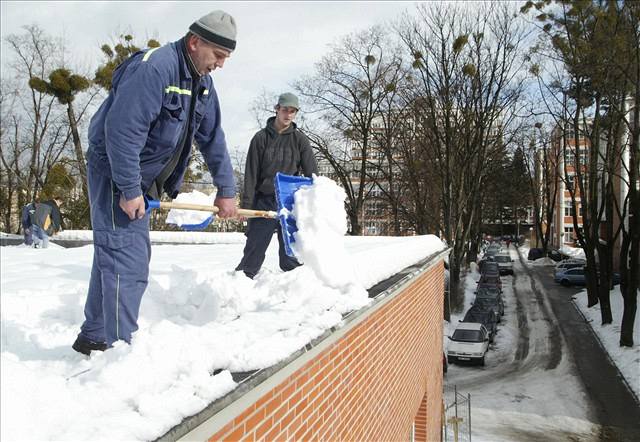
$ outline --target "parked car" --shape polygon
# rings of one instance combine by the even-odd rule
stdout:
[[[499,322],[502,320],[501,316],[504,315],[504,303],[502,300],[502,295],[498,296],[477,296],[476,294],[476,299],[473,300],[472,306],[480,310],[491,310],[496,316],[496,321]]]
[[[513,274],[513,264],[514,260],[507,254],[499,254],[494,256],[495,261],[498,265],[500,274]]]
[[[491,256],[486,256],[481,259],[478,264],[480,271],[482,271],[487,268],[494,268],[492,267],[498,268],[498,264],[495,260],[495,255]]]
[[[562,268],[556,271],[554,278],[555,282],[562,284],[563,286],[580,285],[585,285],[586,281],[584,269],[584,265],[580,267],[572,268]]]
[[[450,341],[447,347],[447,355],[449,364],[461,361],[476,362],[483,366],[485,365],[485,357],[489,347],[489,337],[488,332],[482,323],[466,323],[459,323],[453,334],[449,338]]]
[[[481,273],[485,271],[485,269],[489,268],[493,268],[498,269],[498,265],[495,261],[495,255],[493,256],[486,256],[481,259],[478,263],[478,268]]]
[[[533,261],[543,257],[544,255],[543,249],[539,248],[531,248],[528,253],[528,260]]]
[[[487,284],[499,287],[501,292],[502,290],[502,283],[500,278],[499,273],[497,275],[484,273],[486,274],[481,274],[480,281],[479,279],[478,284]]]
[[[489,288],[485,288],[481,290],[476,292],[476,297],[474,302],[474,306],[477,302],[479,308],[483,308],[487,309],[492,308],[497,316],[497,321],[500,322],[501,318],[504,314],[504,301],[502,295],[499,290],[494,288],[490,289]]]
[[[561,261],[555,265],[555,268],[556,272],[561,269],[565,269],[582,267],[586,265],[586,261],[582,259],[568,259]]]
[[[557,262],[561,261],[563,257],[561,253],[557,250],[551,250],[547,252],[548,257]]]
[[[485,252],[485,256],[492,256],[497,254],[500,253],[501,249],[501,246],[496,244],[492,244],[487,248]]]
[[[491,286],[483,285],[483,287],[477,289],[473,292],[476,294],[476,297],[498,297],[502,298],[502,294],[498,287],[494,286]]]
[[[542,248],[530,248],[528,255],[528,260],[534,261],[545,256],[544,252]],[[563,255],[557,250],[552,249],[546,252],[548,253],[545,255],[554,261],[558,262],[563,259]]]
[[[494,342],[495,335],[497,332],[497,324],[499,315],[496,315],[493,309],[485,309],[477,307],[474,306],[468,310],[461,322],[480,323],[484,325],[487,330],[489,334],[489,338],[490,342]]]
[[[502,292],[502,287],[494,282],[479,282],[476,288],[476,292],[486,288],[491,289],[498,290],[501,294]]]
[[[495,263],[485,263],[480,273],[482,278],[482,276],[485,276],[491,278],[493,278],[498,277],[499,279],[500,273],[499,266]]]
[[[555,272],[554,280],[564,286],[580,285],[582,286],[586,285],[586,269],[583,265],[583,267],[572,268],[566,269],[560,269]],[[619,273],[613,272],[612,278],[614,285],[618,285],[621,281],[621,277]]]

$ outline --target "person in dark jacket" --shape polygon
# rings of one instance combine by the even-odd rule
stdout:
[[[94,257],[85,309],[85,320],[72,348],[88,356],[93,349],[103,351],[119,340],[131,343],[132,333],[138,329],[137,322],[142,296],[147,286],[151,249],[149,235],[149,217],[145,210],[145,196],[158,200],[164,191],[171,199],[177,196],[188,165],[194,139],[206,162],[218,191],[213,204],[219,208],[218,217],[225,218],[236,217],[235,180],[222,127],[219,100],[210,73],[222,67],[236,46],[236,22],[230,15],[222,11],[213,11],[194,22],[185,37],[162,47],[139,51],[118,66],[113,74],[111,91],[90,122],[87,159],[94,247]]]
[[[308,139],[297,127],[294,120],[299,109],[299,99],[292,93],[283,93],[279,98],[275,107],[276,115],[268,119],[266,127],[256,133],[251,141],[245,166],[244,187],[241,206],[247,209],[277,211],[274,186],[274,179],[277,172],[292,175],[303,175],[309,177],[318,173],[318,167]],[[247,238],[241,261],[235,271],[243,271],[246,276],[253,279],[260,269],[264,261],[266,252],[275,230],[277,231],[279,246],[279,265],[282,270],[289,271],[301,265],[296,259],[286,255],[282,233],[277,220],[261,218],[253,218],[248,221]]]
[[[34,210],[31,216],[31,229],[34,247],[37,248],[47,248],[49,244],[49,237],[62,229],[62,219],[60,209],[62,202],[62,198],[57,196],[50,200],[34,203]]]
[[[29,246],[33,245],[33,239],[32,224],[31,219],[35,211],[35,202],[30,202],[23,207],[21,217],[21,223],[23,231],[24,237],[24,243]]]

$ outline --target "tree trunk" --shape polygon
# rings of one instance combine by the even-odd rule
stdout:
[[[357,214],[358,210],[356,210],[356,213],[348,213],[349,218],[351,226],[351,230],[350,230],[349,234],[353,236],[360,236],[362,233],[362,227],[359,219]]]
[[[634,325],[637,309],[637,290],[630,294],[628,290],[622,292],[624,302],[623,303],[624,309],[622,318],[620,340],[620,346],[633,347],[634,345],[633,333]]]
[[[74,148],[80,174],[83,195],[88,202],[89,198],[87,182],[87,170],[80,137],[78,131],[74,110],[71,101],[67,107],[67,113],[72,134]]]
[[[632,269],[627,266],[628,254],[631,242],[629,236],[625,235],[621,248],[621,284],[620,288],[623,299],[623,312],[621,325],[620,346],[633,347],[634,343],[633,335],[634,323],[637,310],[637,287],[633,282]]]

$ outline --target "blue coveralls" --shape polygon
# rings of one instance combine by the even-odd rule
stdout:
[[[110,94],[93,117],[89,128],[88,179],[94,246],[94,254],[89,287],[85,308],[85,320],[78,338],[109,345],[118,340],[130,342],[132,333],[138,329],[137,321],[142,297],[147,286],[151,251],[149,235],[149,216],[132,221],[119,207],[121,194],[127,201],[146,194],[155,186],[175,199],[189,162],[192,140],[196,141],[214,179],[218,197],[235,197],[235,181],[220,121],[219,102],[210,76],[198,76],[186,56],[183,39],[162,47],[136,53],[118,67],[114,73]],[[175,159],[175,167],[162,183],[158,183],[158,178]]]
[[[148,273],[151,251],[149,232],[149,214],[140,219],[131,221],[119,206],[120,192],[111,179],[99,173],[93,164],[87,169],[93,233],[94,254],[88,293],[84,311],[85,318],[80,335],[93,342],[105,342],[109,345],[118,340],[130,342],[132,333],[138,329],[137,321],[141,300],[148,282]]]
[[[21,222],[23,230],[24,237],[24,241],[26,245],[33,245],[33,233],[32,228],[31,215],[35,212],[35,208],[33,203],[29,203],[23,207],[22,211]]]

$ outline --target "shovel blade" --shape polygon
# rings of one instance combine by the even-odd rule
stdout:
[[[294,193],[303,186],[310,186],[313,182],[313,178],[286,175],[281,173],[277,173],[274,182],[276,199],[278,208],[278,217],[285,247],[286,254],[291,257],[296,257],[291,246],[295,241],[294,234],[298,231],[295,219],[293,215],[294,199]]]
[[[191,224],[182,224],[171,222],[166,222],[169,224],[173,224],[186,231],[196,231],[203,230],[209,226],[213,222],[215,215],[211,214],[201,221]],[[148,215],[153,209],[160,209],[161,205],[159,200],[148,199],[147,197],[144,198],[145,204],[145,210]]]
[[[209,226],[213,221],[214,219],[214,215],[210,215],[205,219],[201,222],[196,224],[180,224],[176,223],[177,226],[186,231],[198,231],[203,230]]]

